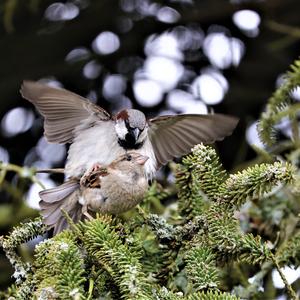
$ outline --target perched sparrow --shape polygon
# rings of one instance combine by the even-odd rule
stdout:
[[[54,88],[36,82],[24,81],[20,92],[24,98],[32,102],[44,117],[44,125],[45,135],[48,141],[54,143],[71,143],[65,168],[67,177],[80,177],[95,164],[107,165],[128,150],[133,149],[149,158],[145,165],[147,177],[151,179],[157,169],[174,158],[188,153],[193,146],[199,143],[212,143],[230,135],[238,122],[236,118],[219,114],[207,115],[192,114],[163,116],[147,120],[141,111],[133,109],[126,109],[112,116],[102,108],[79,96],[66,90]]]
[[[77,222],[82,219],[83,215],[89,217],[88,211],[94,211],[102,213],[117,214],[127,211],[137,205],[143,198],[148,186],[147,178],[145,174],[144,165],[149,158],[136,152],[131,151],[126,154],[119,157],[106,167],[102,167],[97,164],[80,180],[75,178],[71,179],[60,186],[40,192],[40,205],[44,223],[54,228],[54,234],[56,234],[68,226],[65,218],[62,213],[61,209],[65,210],[74,221]]]

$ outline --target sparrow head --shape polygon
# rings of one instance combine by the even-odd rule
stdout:
[[[147,124],[145,115],[141,111],[133,109],[126,109],[118,113],[115,118],[115,129],[118,137],[118,141],[121,146],[126,149],[137,149],[141,147],[146,137],[146,124]]]
[[[122,155],[112,162],[109,167],[119,171],[126,172],[139,171],[143,171],[143,167],[146,162],[149,158],[148,156],[142,155],[138,153],[133,151],[130,151],[123,155]]]

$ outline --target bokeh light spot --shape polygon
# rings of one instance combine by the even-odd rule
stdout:
[[[33,183],[35,184],[32,184],[27,194],[26,195],[25,200],[28,206],[34,209],[40,209],[39,204],[40,198],[38,193],[44,189],[37,183]],[[56,186],[53,180],[52,180],[48,178],[41,178],[40,181],[46,189],[52,188]]]
[[[79,9],[74,3],[68,2],[66,3],[56,2],[47,7],[47,8],[45,12],[45,18],[51,21],[60,21],[71,20],[75,18],[79,15]]]
[[[44,137],[41,137],[37,144],[36,149],[37,153],[42,160],[51,164],[55,164],[61,162],[65,158],[66,154],[66,148],[64,145],[58,144],[52,144],[48,143]]]
[[[0,146],[0,162],[4,163],[8,163],[9,161],[9,152],[4,148]]]
[[[164,91],[170,90],[176,86],[184,72],[184,68],[180,62],[165,57],[155,56],[151,56],[146,59],[144,67],[145,74],[148,78],[157,81],[161,86]]]
[[[165,7],[160,8],[157,13],[157,19],[162,22],[167,23],[173,23],[177,22],[180,18],[180,14],[174,9],[170,7],[165,6]]]
[[[211,64],[219,68],[224,69],[229,67],[232,65],[237,66],[240,62],[241,59],[244,54],[245,50],[245,46],[243,42],[236,38],[230,38],[226,36],[223,32],[213,32],[206,37],[204,41],[203,48],[204,52],[210,60]]]
[[[182,90],[177,89],[170,92],[167,97],[167,106],[175,110],[179,113],[188,113],[203,114],[207,114],[207,106],[202,101],[198,100],[196,100],[192,94]]]
[[[156,105],[160,103],[162,99],[163,93],[161,86],[156,82],[152,80],[144,79],[139,79],[134,82],[133,89],[135,97],[138,103],[143,106],[147,107],[151,107]]]
[[[258,122],[254,122],[247,128],[246,133],[246,139],[249,145],[254,145],[260,148],[265,148],[264,144],[262,142],[259,137],[258,131],[257,130],[257,126]]]
[[[103,96],[108,99],[113,98],[114,98],[120,95],[125,91],[126,87],[126,81],[124,77],[124,76],[116,74],[112,74],[114,75],[110,75],[105,78],[103,86]]]
[[[95,79],[100,75],[101,69],[101,65],[100,65],[95,61],[94,60],[89,62],[84,66],[83,70],[83,74],[86,78],[91,79]]]
[[[1,122],[1,126],[3,135],[7,137],[12,137],[16,135],[24,132],[31,128],[33,124],[34,119],[34,115],[32,111],[21,107],[17,107],[7,112],[4,116]]]
[[[258,27],[259,27],[261,19],[258,13],[254,11],[250,10],[241,10],[234,13],[232,18],[235,25],[243,31],[246,35],[250,37],[254,37],[258,35],[259,31]]]
[[[105,32],[100,33],[95,39],[92,44],[92,47],[95,52],[99,54],[106,55],[111,54],[118,50],[120,46],[120,41],[118,36],[114,33],[109,31],[105,31]]]
[[[179,47],[179,43],[175,35],[176,34],[168,33],[164,33],[160,35],[151,35],[147,40],[145,44],[145,48],[144,51],[146,55],[151,56],[162,56],[179,60],[183,60],[183,55]]]
[[[90,55],[90,53],[88,49],[84,47],[79,47],[70,51],[67,55],[65,59],[68,62],[75,62],[87,59]]]
[[[228,83],[225,77],[221,73],[213,69],[209,68],[204,70],[201,75],[196,78],[191,85],[191,89],[196,98],[199,97],[208,105],[215,105],[219,103],[223,100],[225,94],[228,90]]]

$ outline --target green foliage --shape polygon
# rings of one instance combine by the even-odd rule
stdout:
[[[48,295],[54,297],[53,295],[62,299],[74,298],[75,299],[85,299],[84,284],[86,280],[84,276],[84,261],[83,256],[75,241],[76,236],[67,232],[61,234],[50,240],[46,240],[38,245],[36,251],[35,263],[36,271],[34,275],[34,281],[38,284],[38,288],[34,294],[38,297],[42,297],[42,295]]]
[[[216,288],[219,284],[219,271],[216,267],[216,256],[212,253],[211,249],[207,247],[202,247],[197,245],[186,253],[186,270],[188,277],[194,284],[194,288],[197,290]]]
[[[299,266],[300,261],[299,206],[299,150],[293,141],[288,153],[269,153],[265,156],[265,150],[260,151],[268,161],[250,166],[234,174],[227,173],[220,162],[217,153],[212,147],[201,145],[194,146],[191,154],[185,157],[177,169],[175,185],[165,189],[157,183],[153,183],[140,208],[128,216],[119,217],[99,216],[92,220],[70,225],[70,229],[37,245],[35,249],[34,261],[30,263],[21,259],[17,250],[20,245],[33,238],[44,233],[45,229],[40,220],[33,221],[16,228],[6,237],[1,237],[1,244],[15,270],[16,283],[7,292],[2,294],[2,298],[28,299],[32,298],[45,299],[185,299],[193,300],[262,299],[276,295],[277,291],[272,282],[271,274],[274,269],[278,271],[285,285],[285,290],[290,299],[297,299],[296,285],[290,285],[282,272],[281,266]],[[267,111],[273,111],[272,117],[281,113],[283,108],[289,110],[293,108],[285,99],[278,99],[286,96],[297,80],[299,63],[297,61],[286,82],[273,97]],[[167,199],[171,194],[179,208],[164,207],[161,201]],[[265,142],[272,140],[272,131],[264,133]],[[266,117],[264,113],[260,126],[265,126]]]
[[[275,125],[284,117],[289,117],[291,121],[297,123],[296,114],[300,107],[296,104],[291,106],[292,100],[290,96],[291,92],[298,86],[300,85],[300,60],[296,60],[292,66],[290,71],[285,74],[283,84],[277,89],[269,100],[266,108],[264,113],[262,114],[258,128],[260,135],[261,139],[266,145],[271,146],[276,142],[276,134]],[[294,140],[298,141],[300,136],[296,136],[298,129],[297,132],[294,132]]]

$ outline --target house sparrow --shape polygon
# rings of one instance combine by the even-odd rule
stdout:
[[[72,178],[61,185],[57,187],[43,191],[39,193],[41,200],[39,203],[41,208],[41,213],[43,217],[43,222],[47,225],[54,228],[54,234],[58,233],[67,227],[67,222],[61,210],[65,210],[75,223],[81,220],[84,216],[90,217],[88,211],[93,211],[102,213],[115,214],[123,213],[137,205],[142,199],[148,187],[148,182],[145,174],[144,165],[149,158],[136,152],[129,151],[127,154],[120,156],[105,168],[96,163],[82,179],[76,178]]]
[[[44,118],[44,133],[47,140],[51,143],[71,143],[68,154],[65,170],[67,177],[80,177],[95,164],[107,165],[128,150],[135,150],[141,154],[150,157],[145,166],[147,176],[150,180],[159,168],[174,158],[188,153],[193,146],[199,143],[211,143],[218,141],[231,134],[238,122],[237,118],[220,114],[204,115],[194,114],[161,116],[148,120],[141,111],[133,109],[125,109],[113,116],[100,107],[78,95],[63,89],[58,89],[36,82],[24,81],[20,91],[23,97],[33,103]]]

